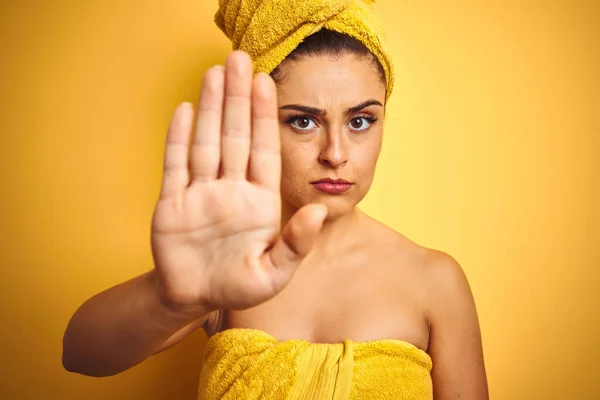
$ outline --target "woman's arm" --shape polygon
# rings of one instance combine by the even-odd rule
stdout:
[[[68,324],[63,340],[63,366],[69,371],[92,376],[107,376],[119,373],[139,363],[152,355],[173,345],[206,321],[210,310],[192,315],[175,312],[164,305],[158,295],[154,270],[111,288],[94,296],[81,305]]]
[[[459,399],[464,400],[489,400],[488,388],[484,362],[480,329],[474,300],[466,277],[460,265],[448,254],[438,251],[432,251],[425,259],[425,270],[428,278],[430,337],[428,351],[433,361],[432,377],[434,399],[439,400]]]

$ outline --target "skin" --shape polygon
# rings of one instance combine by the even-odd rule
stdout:
[[[348,55],[335,60],[323,56],[306,58],[286,66],[284,79],[277,86],[282,155],[282,207],[283,223],[301,207],[311,203],[325,204],[328,209],[328,217],[313,249],[301,265],[288,286],[277,296],[251,309],[226,312],[212,315],[209,336],[222,329],[253,328],[268,332],[279,340],[300,338],[319,343],[339,343],[348,337],[357,342],[389,338],[405,340],[428,352],[433,362],[432,378],[435,399],[488,399],[488,392],[479,325],[474,300],[465,275],[459,264],[448,254],[421,246],[364,214],[356,205],[367,193],[372,183],[382,143],[385,100],[385,89],[375,68],[363,59]],[[340,195],[326,194],[315,189],[309,182],[327,177],[344,179],[354,184],[350,190]],[[289,104],[323,110],[325,114],[300,112]],[[379,102],[349,114],[345,110],[373,100]],[[371,123],[363,117],[377,119]]]
[[[265,73],[253,77],[250,57],[238,50],[229,55],[225,68],[211,68],[206,75],[196,114],[189,103],[182,104],[175,113],[167,135],[163,181],[152,224],[153,270],[91,297],[76,311],[65,331],[63,342],[63,364],[67,370],[98,377],[117,374],[176,344],[200,326],[211,336],[222,329],[249,328],[264,330],[279,340],[300,339],[324,343],[338,343],[347,338],[357,342],[389,338],[404,340],[429,353],[433,361],[432,379],[435,399],[488,399],[480,333],[474,301],[462,268],[450,255],[420,246],[363,213],[356,205],[369,191],[381,147],[385,89],[372,65],[351,55],[332,60],[327,57],[311,57],[286,65],[285,78],[277,87]],[[310,182],[327,177],[346,179],[354,184],[348,192],[336,195],[318,192]],[[323,110],[309,115],[298,115],[297,105]],[[374,103],[351,112],[346,111],[366,102]],[[371,124],[363,118],[378,119]]]

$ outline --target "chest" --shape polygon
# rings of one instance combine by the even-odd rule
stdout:
[[[426,351],[429,339],[429,329],[425,313],[426,308],[424,292],[425,288],[413,267],[398,265],[398,259],[392,264],[383,260],[360,260],[355,258],[349,262],[340,261],[329,264],[330,268],[313,268],[309,265],[301,266],[284,290],[268,301],[246,310],[226,310],[222,312],[219,330],[234,328],[252,328],[267,332],[280,341],[290,339],[304,339],[314,343],[340,343],[345,339],[361,342],[389,338],[405,340]]]

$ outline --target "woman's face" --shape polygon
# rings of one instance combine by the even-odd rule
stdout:
[[[284,65],[284,79],[277,84],[282,155],[282,178],[281,191],[284,207],[292,211],[310,203],[321,203],[328,207],[328,218],[335,218],[351,210],[367,193],[372,183],[377,160],[381,149],[385,94],[385,86],[376,68],[367,59],[360,59],[353,55],[346,55],[334,60],[327,56],[307,57]],[[314,183],[322,179],[345,180],[351,185]]]

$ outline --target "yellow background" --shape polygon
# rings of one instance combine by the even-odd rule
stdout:
[[[600,253],[599,173],[600,127],[600,1],[410,1],[382,0],[378,3],[397,68],[397,84],[390,103],[383,149],[373,189],[362,206],[368,212],[419,243],[449,252],[460,262],[469,277],[480,315],[486,364],[492,399],[600,399],[598,297]],[[71,314],[89,296],[151,268],[148,227],[159,187],[165,130],[174,106],[183,101],[195,101],[205,69],[223,61],[230,48],[227,40],[212,22],[217,1],[2,1],[0,12],[0,101],[2,193],[1,301],[2,307],[0,393],[1,399],[194,399],[205,336],[200,330],[174,348],[118,376],[101,380],[67,373],[61,367],[61,338]]]

